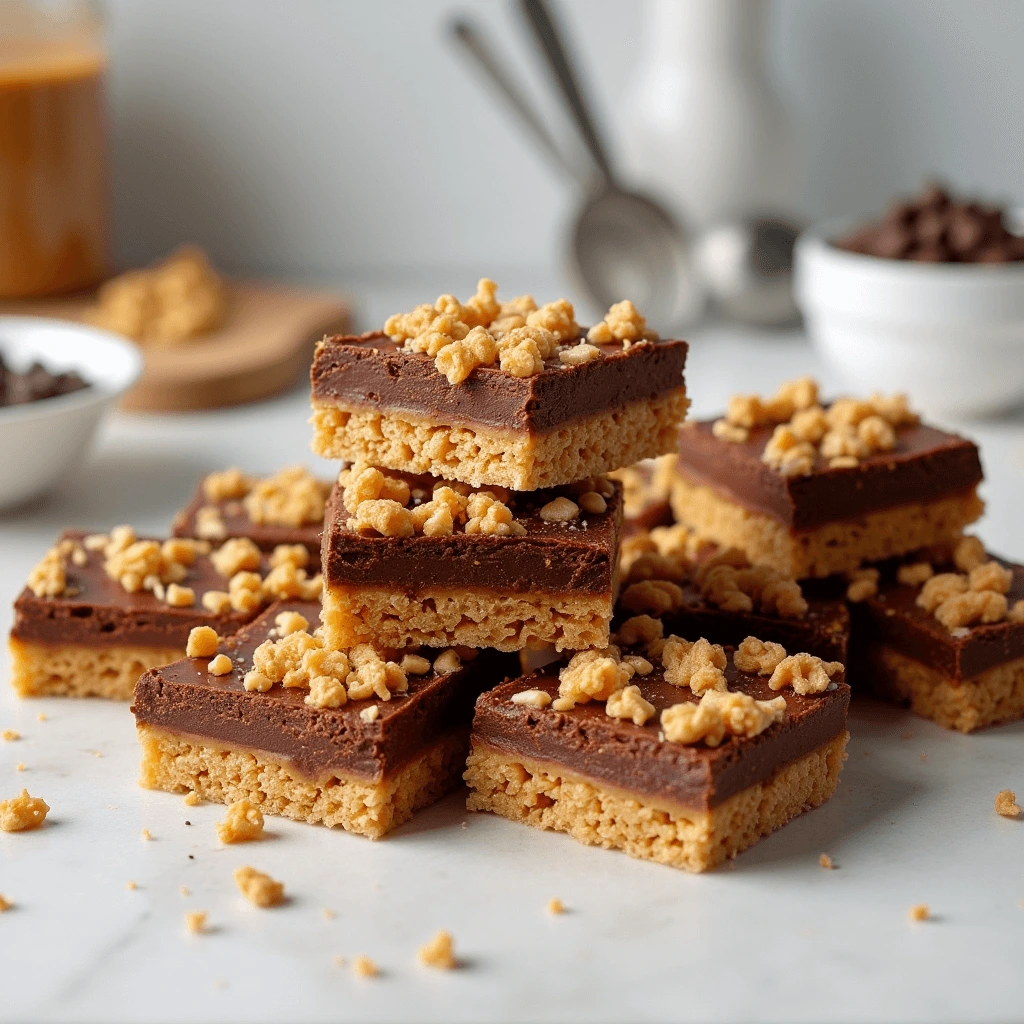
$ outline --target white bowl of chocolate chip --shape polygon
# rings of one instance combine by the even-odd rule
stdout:
[[[102,419],[120,397],[139,377],[144,362],[134,345],[108,332],[67,322],[45,318],[1,316],[0,325],[0,507],[10,507],[40,495],[61,482],[86,456]]]
[[[886,258],[839,247],[850,222],[832,222],[806,232],[797,245],[795,290],[812,343],[851,389],[866,393],[878,389],[907,392],[914,407],[934,416],[983,416],[1003,411],[1024,401],[1024,258],[1000,263],[920,262],[912,258]]]

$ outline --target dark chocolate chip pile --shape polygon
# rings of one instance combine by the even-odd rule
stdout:
[[[76,372],[60,373],[53,373],[40,363],[34,363],[23,373],[11,369],[0,354],[0,406],[10,406],[23,404],[67,394],[87,388],[91,385]]]
[[[1003,222],[1003,211],[971,201],[957,202],[938,184],[927,185],[921,194],[913,199],[895,201],[881,221],[866,225],[835,243],[840,249],[876,257],[924,262],[1003,263],[1024,260],[1024,237],[1009,232]]]

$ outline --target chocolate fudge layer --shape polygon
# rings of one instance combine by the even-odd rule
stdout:
[[[200,509],[216,508],[224,530],[218,532],[218,538],[244,537],[252,540],[262,551],[271,552],[277,546],[283,544],[300,544],[306,547],[314,559],[320,555],[322,523],[288,526],[253,523],[240,501],[234,499],[211,501],[206,497],[201,483],[192,500],[175,515],[172,531],[175,537],[198,537],[202,535],[199,525]]]
[[[269,813],[333,825],[377,837],[406,819],[415,809],[434,801],[458,782],[474,700],[480,692],[516,669],[515,658],[486,651],[454,672],[408,676],[408,692],[387,699],[350,700],[337,709],[306,704],[308,689],[274,686],[266,692],[246,691],[242,683],[257,647],[274,634],[275,618],[283,611],[296,611],[307,619],[311,633],[319,623],[318,605],[288,602],[272,606],[254,622],[220,644],[219,651],[234,661],[233,671],[220,677],[208,673],[209,658],[189,658],[145,674],[137,683],[133,707],[144,750],[142,785],[174,791],[193,790],[205,799],[228,802],[247,796]],[[375,708],[372,721],[360,714]]]
[[[860,565],[954,539],[984,511],[975,489],[983,477],[977,446],[964,438],[923,425],[897,427],[895,449],[866,456],[850,467],[831,467],[819,454],[809,475],[785,476],[761,460],[773,427],[752,428],[745,443],[720,439],[712,434],[712,421],[702,421],[680,430],[677,478],[673,485],[672,508],[677,519],[711,542],[743,549],[752,562],[769,564],[796,578],[819,577],[855,569]]]
[[[194,591],[194,602],[188,607],[174,607],[147,590],[131,593],[105,572],[103,552],[81,549],[86,559],[82,566],[67,560],[65,592],[56,597],[36,596],[27,586],[14,602],[15,617],[9,640],[12,663],[11,683],[20,696],[96,696],[120,700],[130,700],[135,681],[143,671],[183,656],[189,632],[194,626],[207,625],[227,636],[256,615],[232,610],[216,613],[203,608],[202,597],[208,591],[227,591],[229,581],[215,570],[208,557],[197,557],[179,584]],[[80,542],[86,535],[80,531],[66,531],[59,539]]]
[[[466,532],[467,521],[457,522],[447,534],[382,535],[374,529],[356,528],[344,504],[344,488],[337,484],[328,505],[323,545],[324,593],[324,633],[332,647],[345,648],[368,641],[391,647],[424,644],[435,647],[464,646],[514,651],[536,643],[553,643],[561,650],[606,645],[614,595],[622,503],[620,486],[606,481],[607,500],[594,494],[603,511],[588,513],[574,502],[583,500],[578,487],[503,495],[517,534]],[[435,477],[388,474],[409,484],[411,512],[432,495],[434,486],[445,484]],[[545,510],[558,498],[571,502],[576,517],[568,521],[550,521]]]
[[[576,365],[564,365],[556,356],[545,360],[542,372],[520,378],[493,365],[478,366],[463,382],[451,385],[428,354],[408,351],[382,333],[328,338],[319,345],[311,371],[315,452],[323,456],[401,470],[424,472],[478,486],[491,484],[526,491],[565,483],[669,452],[674,448],[673,426],[682,421],[687,407],[683,377],[687,348],[684,341],[640,341],[628,347],[618,342],[601,346],[599,358]]]
[[[896,581],[897,562],[882,565],[877,594],[852,605],[854,669],[858,681],[946,727],[966,731],[1024,716],[1024,622],[1008,620],[949,628],[932,613],[917,603],[922,587]],[[998,558],[997,562],[1012,573],[1006,599],[1009,607],[1024,599],[1024,567]],[[957,572],[953,565],[935,565],[934,572]]]

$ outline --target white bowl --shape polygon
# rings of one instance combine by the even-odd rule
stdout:
[[[102,419],[119,397],[140,377],[144,359],[134,345],[111,333],[64,321],[31,317],[0,316],[0,350],[11,369],[23,370],[36,360],[53,372],[76,370],[91,386],[78,392],[0,409],[0,507],[10,507],[43,493],[59,483],[85,457]]]
[[[796,250],[795,291],[811,340],[824,359],[859,393],[905,391],[915,407],[936,415],[977,416],[1001,411],[1024,400],[1024,263],[997,265],[967,264],[930,264],[874,257],[844,251],[830,244],[852,226],[849,222],[835,222],[811,229],[800,237]]]

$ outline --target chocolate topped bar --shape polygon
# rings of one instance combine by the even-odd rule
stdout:
[[[208,591],[226,592],[230,581],[216,571],[208,556],[200,556],[188,567],[179,585],[194,591],[194,602],[184,607],[174,607],[149,590],[129,591],[105,572],[103,551],[81,547],[80,543],[87,535],[82,531],[64,531],[59,540],[74,542],[83,553],[84,561],[81,565],[69,560],[66,567],[66,587],[57,596],[38,596],[26,586],[15,601],[15,619],[11,635],[17,639],[44,644],[106,646],[129,644],[162,647],[184,647],[191,628],[197,625],[209,625],[223,635],[231,633],[255,615],[229,608],[214,613],[203,606],[201,597]]]
[[[563,364],[556,355],[544,360],[541,372],[525,377],[516,377],[494,365],[477,367],[466,381],[453,385],[436,369],[434,359],[424,352],[409,352],[380,331],[357,336],[334,336],[320,343],[311,373],[313,401],[408,413],[453,425],[473,428],[480,426],[513,433],[546,432],[560,425],[634,402],[647,402],[681,387],[687,349],[685,341],[640,342],[626,347],[620,342],[603,346],[600,358],[575,366]]]
[[[731,736],[715,747],[667,742],[661,734],[657,718],[663,710],[684,701],[699,701],[688,689],[668,684],[660,670],[645,678],[633,677],[644,700],[653,705],[656,715],[643,725],[608,716],[603,703],[579,704],[565,712],[512,703],[512,696],[525,690],[537,690],[557,699],[559,683],[557,669],[544,669],[531,676],[509,681],[482,695],[477,702],[473,728],[474,740],[488,747],[565,768],[578,775],[645,798],[645,802],[697,810],[710,810],[753,784],[770,777],[778,768],[803,756],[844,733],[850,690],[839,674],[836,688],[828,693],[802,696],[785,690],[785,717],[753,738]],[[736,671],[731,661],[725,672],[729,687],[764,702],[778,697],[765,678]]]
[[[805,529],[900,505],[931,502],[951,493],[970,491],[984,479],[976,444],[959,436],[921,424],[897,428],[895,448],[863,457],[853,466],[833,467],[819,454],[809,475],[784,476],[762,460],[773,430],[770,426],[751,428],[747,442],[735,443],[714,437],[714,420],[694,422],[680,431],[678,464],[684,476],[696,483],[706,485],[753,512],[766,514],[793,529]]]

